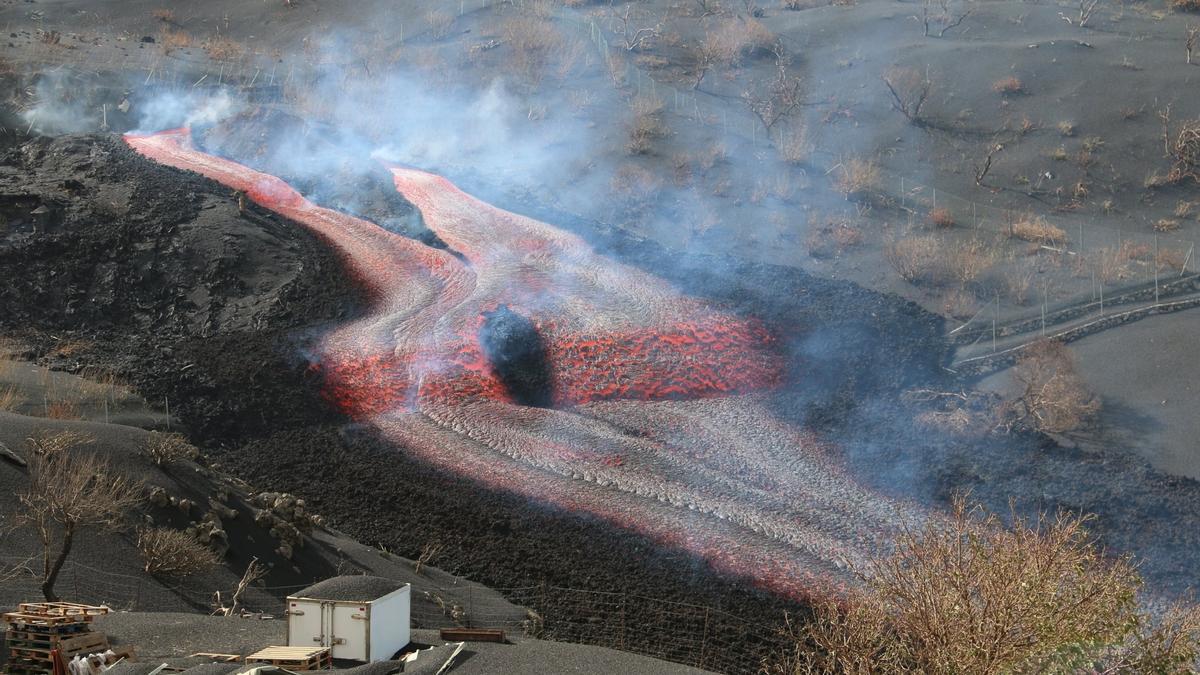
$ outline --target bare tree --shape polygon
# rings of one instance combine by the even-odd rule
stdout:
[[[1004,150],[1004,145],[999,142],[993,142],[990,146],[982,162],[974,166],[973,172],[976,185],[982,187],[988,187],[985,183],[986,178],[992,167],[995,156]]]
[[[227,608],[222,602],[219,591],[214,594],[214,614],[224,616],[236,616],[241,606],[241,597],[249,586],[266,576],[269,570],[266,566],[260,563],[257,557],[252,557],[231,598],[230,604]]]
[[[112,528],[118,526],[139,501],[140,485],[114,471],[107,461],[94,454],[78,452],[79,436],[55,435],[29,442],[34,450],[29,458],[30,478],[29,489],[17,495],[21,505],[18,522],[35,530],[42,546],[43,558],[41,589],[47,601],[58,601],[54,586],[60,572],[73,547],[75,537],[82,529],[92,527]]]
[[[928,77],[922,75],[917,69],[905,67],[892,67],[882,75],[882,79],[892,98],[892,107],[903,114],[910,123],[918,125],[923,125],[922,110],[932,91],[932,83]]]
[[[1088,389],[1083,379],[1078,373],[1073,355],[1062,341],[1044,339],[1027,346],[1013,367],[1013,377],[1020,389],[1018,397],[1009,404],[1009,415],[1013,424],[1024,426],[1044,432],[1061,433],[1078,429],[1100,409],[1099,400]]]
[[[772,48],[776,61],[776,75],[762,90],[748,90],[742,94],[743,101],[768,132],[781,120],[787,118],[798,108],[804,104],[802,80],[790,74],[788,70],[790,59],[781,43],[777,42]]]
[[[1186,57],[1186,63],[1190,65],[1192,62],[1192,56],[1198,41],[1200,38],[1200,27],[1194,26],[1189,26],[1187,30],[1185,41]]]
[[[1098,3],[1098,0],[1079,0],[1078,16],[1074,18],[1069,17],[1060,12],[1058,16],[1071,25],[1079,27],[1085,27],[1092,15]]]
[[[645,25],[645,19],[634,15],[632,6],[626,6],[622,14],[613,10],[612,15],[616,22],[617,27],[614,32],[621,38],[627,51],[636,51],[646,48],[652,41],[661,37],[662,23],[658,22],[651,25]]]
[[[922,12],[921,19],[923,27],[923,34],[926,38],[931,35],[931,30],[937,29],[936,37],[941,38],[950,30],[959,26],[972,13],[969,9],[960,13],[951,12],[951,0],[925,0],[922,6]]]

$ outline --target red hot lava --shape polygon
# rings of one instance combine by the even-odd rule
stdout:
[[[710,309],[657,278],[598,255],[581,239],[544,223],[496,208],[462,192],[444,178],[414,169],[390,166],[397,190],[421,211],[425,224],[467,261],[386,231],[372,223],[314,205],[280,179],[194,149],[187,129],[126,137],[136,151],[160,163],[193,171],[245,193],[251,200],[306,227],[332,246],[371,300],[368,316],[330,332],[319,347],[329,396],[344,412],[370,421],[410,453],[494,487],[514,491],[563,508],[586,511],[702,556],[721,572],[747,576],[768,589],[794,596],[825,592],[814,587],[814,574],[837,574],[835,560],[858,560],[884,543],[895,522],[917,519],[909,509],[862,489],[829,462],[815,437],[777,421],[755,394],[778,385],[783,363],[773,336],[757,322]],[[544,340],[554,410],[515,405],[478,340],[485,315],[504,305],[530,320]]]

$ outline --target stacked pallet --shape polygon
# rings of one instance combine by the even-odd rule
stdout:
[[[293,672],[300,671],[327,670],[332,667],[331,649],[327,648],[309,647],[271,646],[246,657],[245,664],[265,664],[274,665]]]
[[[5,613],[2,618],[7,627],[5,637],[8,650],[7,672],[17,675],[29,675],[55,672],[55,657],[59,658],[59,665],[64,664],[76,656],[107,651],[109,647],[106,635],[92,630],[92,620],[96,616],[108,613],[109,608],[62,602],[22,603],[15,612]]]

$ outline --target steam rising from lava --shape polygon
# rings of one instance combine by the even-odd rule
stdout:
[[[390,166],[397,190],[420,210],[427,226],[464,259],[392,233],[366,221],[314,205],[280,179],[193,149],[187,129],[126,137],[133,149],[158,162],[196,171],[244,193],[255,202],[309,228],[333,247],[371,300],[369,315],[327,334],[318,350],[331,401],[354,417],[371,422],[406,451],[485,484],[568,509],[585,511],[700,555],[721,572],[748,576],[763,587],[795,597],[827,591],[841,561],[855,562],[884,545],[896,522],[918,520],[920,515],[858,486],[829,460],[819,438],[776,419],[764,403],[765,393],[780,383],[783,360],[775,337],[760,323],[709,308],[650,275],[594,253],[580,238],[538,221],[493,207],[464,193],[442,177],[407,167]],[[514,386],[512,366],[534,378]]]

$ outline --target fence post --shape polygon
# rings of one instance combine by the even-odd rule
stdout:
[[[709,633],[710,609],[706,607],[705,609],[704,624],[699,659],[696,667],[703,669],[706,659],[705,660],[707,649],[707,640]]]
[[[1155,246],[1153,266],[1154,271],[1155,291],[1155,305],[1159,305],[1159,273],[1158,269],[1159,265],[1159,238],[1157,233],[1154,238],[1154,242]]]

